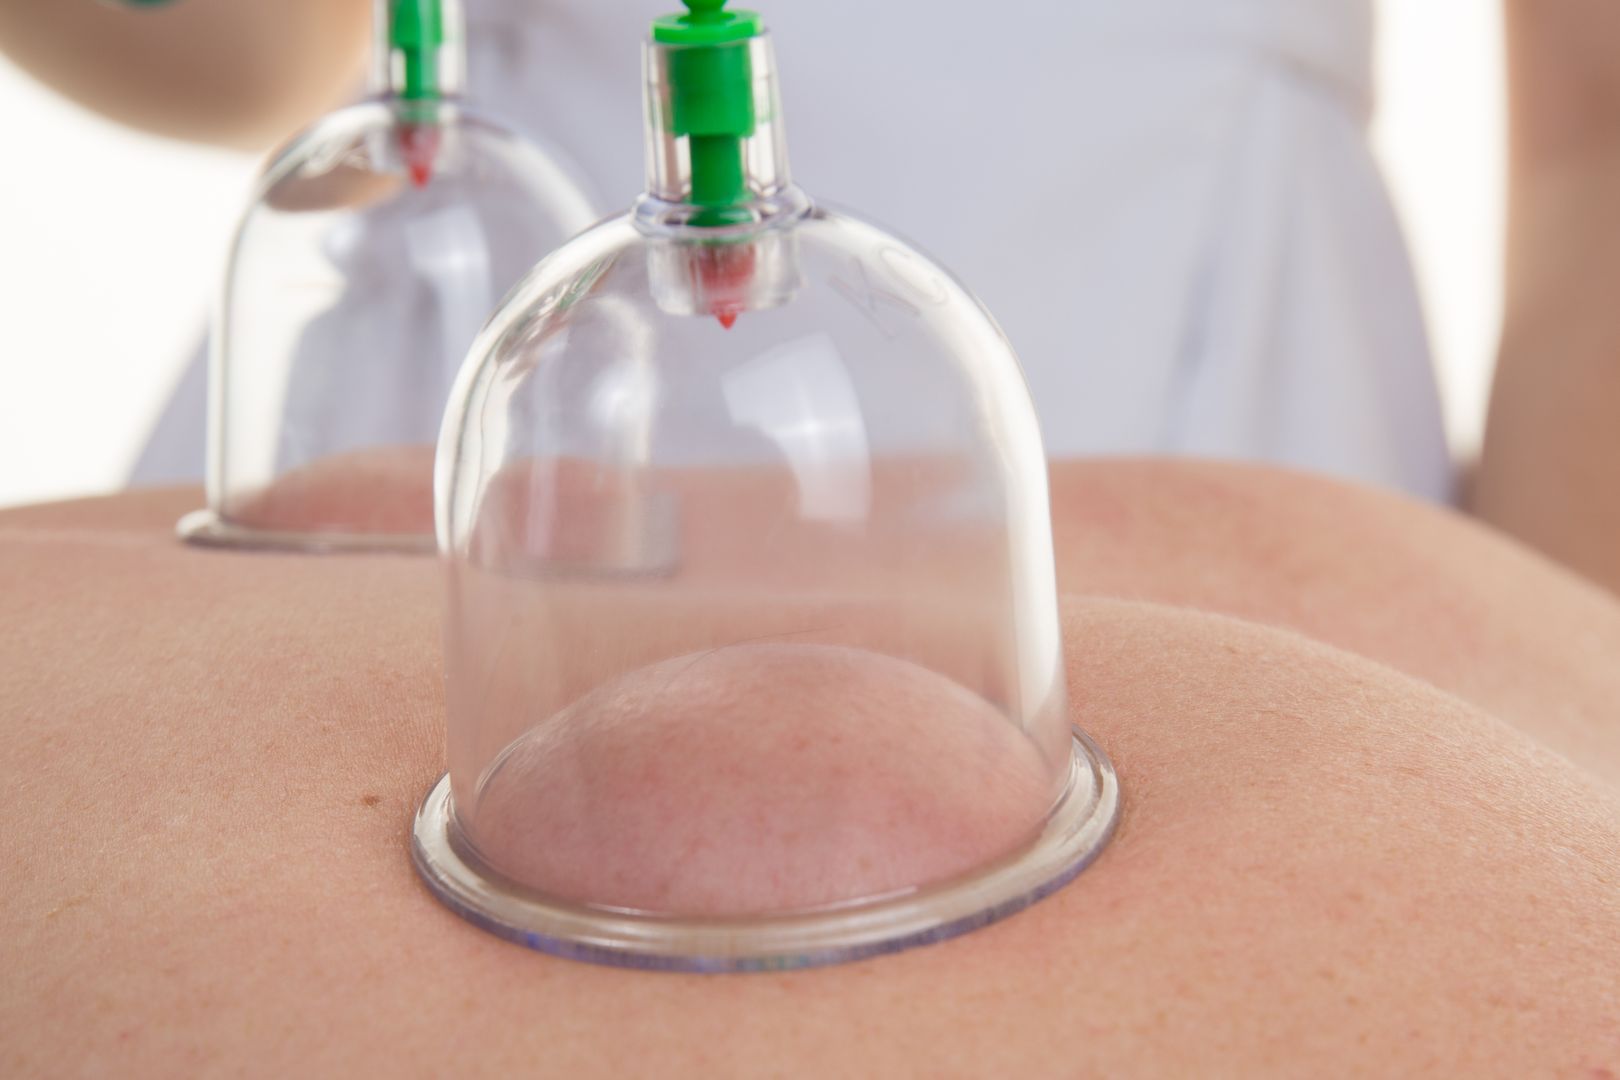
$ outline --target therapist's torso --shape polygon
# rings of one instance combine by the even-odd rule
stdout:
[[[814,197],[850,207],[918,243],[961,276],[995,314],[1021,357],[1051,455],[1178,453],[1268,460],[1446,499],[1453,481],[1435,383],[1407,256],[1364,135],[1370,108],[1370,15],[1367,0],[1008,0],[993,8],[902,0],[773,0],[765,13],[776,38],[795,179]],[[624,207],[642,185],[639,39],[671,0],[468,0],[470,94],[480,105],[569,158],[610,207]],[[201,469],[201,379],[192,372],[136,474],[136,480],[171,479],[188,442]]]

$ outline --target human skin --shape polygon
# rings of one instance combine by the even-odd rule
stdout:
[[[968,874],[1027,845],[1054,801],[1053,777],[1037,747],[982,697],[922,666],[861,649],[795,642],[790,639],[695,650],[611,679],[511,746],[478,787],[476,833],[458,805],[458,821],[503,874],[554,896],[601,905],[713,917],[810,908],[932,884]]]
[[[748,977],[649,975],[556,960],[498,941],[451,916],[414,879],[407,854],[409,814],[443,768],[437,568],[425,559],[240,555],[182,548],[168,532],[196,492],[151,493],[0,514],[0,699],[9,735],[0,752],[8,792],[0,854],[14,874],[0,916],[8,976],[0,990],[0,1073],[31,1074],[570,1075],[1535,1075],[1596,1078],[1620,1071],[1620,750],[1614,707],[1620,612],[1601,591],[1460,519],[1391,497],[1264,469],[1144,463],[1056,466],[1053,497],[1071,713],[1113,756],[1126,796],[1121,830],[1098,862],[1073,883],[1019,915],[956,940],[858,964]]]
[[[1620,383],[1620,307],[1613,302],[1610,286],[1620,268],[1620,203],[1613,196],[1620,182],[1620,65],[1615,64],[1614,43],[1620,32],[1620,7],[1605,0],[1509,0],[1504,4],[1509,75],[1509,170],[1503,334],[1472,508],[1482,518],[1620,594]]]
[[[317,534],[330,531],[369,534],[430,536],[433,531],[432,489],[434,450],[432,446],[394,447],[390,446],[336,454],[284,472],[264,489],[234,496],[224,514],[233,524],[272,532]]]
[[[0,0],[0,53],[54,90],[116,121],[167,136],[259,150],[267,148],[351,93],[362,73],[371,20],[370,0],[179,0],[154,7],[89,0]]]

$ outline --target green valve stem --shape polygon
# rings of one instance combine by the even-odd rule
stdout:
[[[700,225],[725,225],[748,219],[747,211],[740,209],[752,199],[744,167],[743,140],[755,134],[756,123],[749,41],[763,32],[762,21],[756,12],[723,10],[727,0],[684,0],[688,13],[661,17],[652,24],[653,42],[672,47],[669,60],[671,134],[687,137],[691,172],[691,201],[705,210],[693,222]]]
[[[458,93],[461,65],[458,61],[463,24],[459,0],[376,0],[377,39],[379,67],[374,75],[380,92],[405,103],[400,115],[399,150],[408,175],[415,187],[426,187],[437,170],[442,141],[438,104],[444,96]]]
[[[692,135],[689,140],[692,181],[691,202],[705,209],[694,222],[701,225],[725,225],[747,219],[747,212],[736,210],[749,196],[743,164],[743,147],[740,139],[725,135]]]
[[[440,97],[439,54],[446,40],[444,17],[440,0],[391,0],[389,27],[389,45],[401,54],[403,61],[403,85],[398,88],[398,95],[405,100],[434,100]]]

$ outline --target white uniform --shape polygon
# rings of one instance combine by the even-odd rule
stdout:
[[[987,13],[977,5],[855,0],[772,0],[764,14],[775,36],[795,179],[814,197],[850,207],[920,245],[959,275],[996,315],[1023,360],[1049,454],[1176,453],[1258,459],[1325,471],[1444,500],[1453,484],[1436,387],[1408,258],[1369,149],[1371,17],[1365,0],[1004,0]],[[625,206],[642,185],[639,44],[650,18],[676,6],[671,0],[468,0],[471,97],[575,161],[612,208]],[[190,457],[183,476],[201,472],[203,378],[191,372],[135,478],[172,478],[178,449]]]

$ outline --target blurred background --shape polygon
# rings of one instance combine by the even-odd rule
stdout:
[[[0,459],[0,506],[116,490],[181,371],[198,346],[235,218],[247,197],[258,156],[177,142],[133,132],[59,98],[0,57],[0,107],[10,151],[0,177]],[[1499,321],[1504,142],[1501,21],[1498,6],[1473,0],[1378,0],[1378,110],[1373,132],[1415,260],[1440,376],[1453,448],[1465,459],[1475,454],[1482,429]]]

